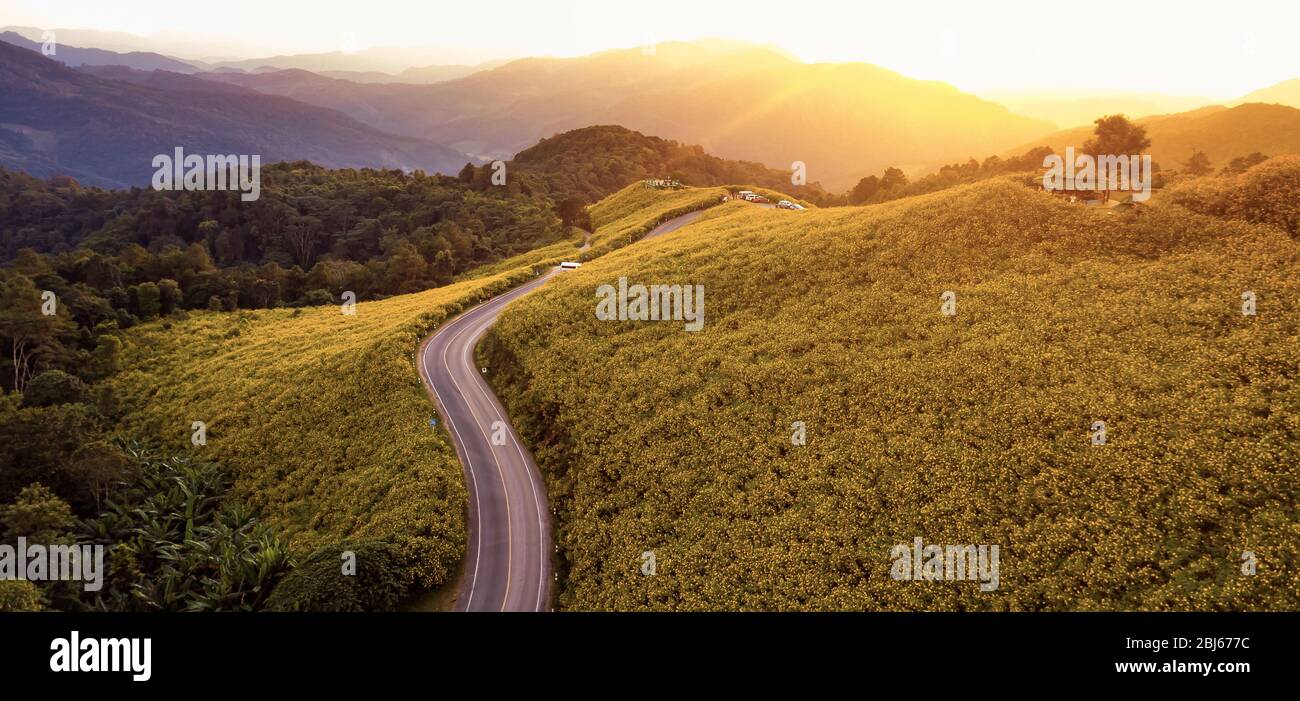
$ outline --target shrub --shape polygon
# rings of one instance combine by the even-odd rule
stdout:
[[[1199,213],[1275,226],[1295,237],[1300,235],[1300,156],[1285,156],[1264,161],[1240,174],[1192,180],[1171,188],[1169,195],[1170,200]]]
[[[302,299],[302,306],[320,306],[334,304],[334,297],[328,290],[322,289],[314,289],[305,294]]]
[[[185,457],[157,457],[145,451],[132,450],[133,471],[126,487],[112,495],[102,513],[80,524],[80,541],[109,547],[109,585],[97,592],[77,592],[85,606],[98,610],[139,611],[249,611],[261,609],[274,585],[288,572],[291,564],[285,539],[257,519],[246,506],[229,501],[229,480],[215,464],[193,461]]]
[[[91,367],[94,378],[101,379],[112,375],[121,369],[121,353],[122,343],[116,336],[105,334],[99,336],[96,340],[96,347],[93,353]]]
[[[395,610],[407,591],[409,574],[404,568],[401,554],[391,544],[372,541],[354,543],[344,542],[318,550],[296,566],[288,576],[276,586],[267,602],[267,609],[274,611],[338,611],[351,612]],[[355,556],[355,573],[350,575],[343,573],[346,552]]]
[[[0,400],[0,504],[11,501],[32,482],[40,482],[64,498],[80,507],[85,505],[88,497],[83,491],[86,482],[79,470],[78,453],[89,448],[99,431],[96,410],[88,404],[68,404],[44,407],[18,408],[16,400]]]
[[[35,377],[23,391],[23,407],[41,407],[65,404],[87,404],[90,400],[87,386],[78,378],[60,370],[49,370]]]
[[[0,580],[0,613],[27,612],[36,612],[45,610],[45,600],[39,587],[32,582],[25,580]]]
[[[0,525],[9,539],[24,537],[34,542],[44,544],[60,542],[66,537],[75,522],[70,506],[41,483],[32,483],[20,492],[13,504],[0,508]]]

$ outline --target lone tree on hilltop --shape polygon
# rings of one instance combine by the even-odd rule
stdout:
[[[1122,114],[1104,116],[1096,120],[1095,137],[1085,142],[1083,146],[1084,153],[1094,156],[1104,155],[1136,155],[1148,148],[1151,144],[1144,127],[1135,124]]]

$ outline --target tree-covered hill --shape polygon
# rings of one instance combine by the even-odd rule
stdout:
[[[588,202],[595,202],[638,180],[651,179],[674,179],[691,186],[702,187],[739,183],[787,191],[802,197],[817,198],[822,192],[818,184],[796,187],[791,184],[791,172],[776,170],[755,162],[724,159],[708,154],[699,145],[685,145],[615,125],[597,125],[573,130],[544,139],[535,145],[518,153],[506,166],[541,184],[542,189],[559,197],[577,196]]]

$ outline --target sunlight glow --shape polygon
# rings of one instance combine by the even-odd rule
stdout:
[[[590,0],[456,2],[399,0],[228,0],[217,5],[136,0],[8,0],[0,11],[0,23],[212,37],[216,42],[195,42],[196,47],[222,46],[227,56],[334,51],[351,42],[358,48],[393,46],[445,48],[448,63],[533,55],[572,56],[666,40],[717,37],[772,44],[810,62],[864,61],[916,78],[942,80],[968,91],[1006,90],[1153,91],[1231,98],[1300,75],[1300,52],[1293,35],[1300,22],[1300,4],[1247,0],[1232,3],[1166,0],[1118,5],[1092,5],[1014,0],[988,4],[941,0],[926,3],[813,1],[798,3],[767,1],[701,3],[697,0],[614,1]]]

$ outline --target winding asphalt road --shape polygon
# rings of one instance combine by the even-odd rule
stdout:
[[[504,409],[475,365],[474,348],[509,303],[535,290],[561,272],[557,267],[540,277],[466,311],[437,330],[420,346],[418,368],[436,403],[463,466],[470,501],[468,556],[454,608],[461,611],[544,611],[550,608],[552,533],[544,483],[530,452],[523,446]],[[667,220],[640,239],[651,239],[678,230],[702,215],[702,210]],[[492,437],[504,437],[504,441],[494,444]]]

